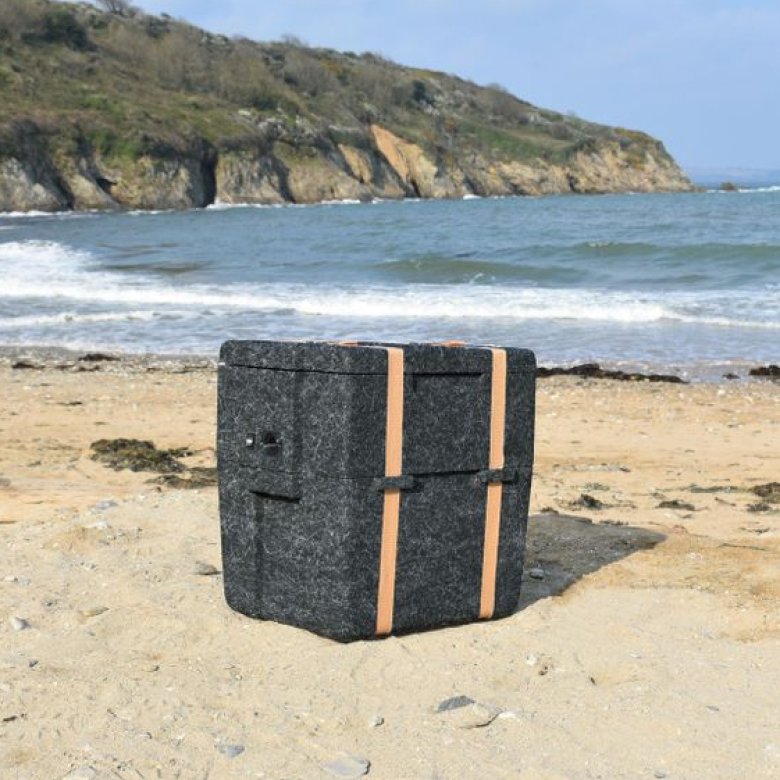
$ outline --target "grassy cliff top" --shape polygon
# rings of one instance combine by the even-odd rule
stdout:
[[[113,14],[84,3],[60,3],[49,0],[1,0],[0,15],[0,155],[8,155],[26,121],[55,136],[72,127],[96,149],[110,155],[136,157],[150,150],[159,155],[200,138],[222,149],[249,148],[271,131],[316,147],[318,135],[325,133],[334,141],[362,145],[369,125],[375,122],[441,156],[478,152],[496,159],[561,161],[604,140],[617,141],[629,153],[649,149],[666,156],[661,144],[643,133],[599,125],[533,106],[497,86],[481,87],[453,75],[401,66],[379,55],[309,48],[294,40],[266,43],[212,34],[171,17],[147,15],[118,0]]]

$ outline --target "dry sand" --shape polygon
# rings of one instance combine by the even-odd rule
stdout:
[[[209,466],[214,458],[215,377],[212,368],[183,372],[181,363],[124,361],[91,367],[49,358],[45,369],[11,369],[7,357],[0,365],[0,725],[0,778],[328,778],[327,764],[349,755],[369,761],[369,778],[777,778],[780,770],[780,503],[766,506],[745,488],[780,479],[780,384],[739,382],[698,386],[656,385],[562,378],[539,381],[536,462],[526,572],[532,569],[518,613],[505,620],[342,646],[297,629],[249,619],[230,611],[223,601],[221,576],[198,575],[199,563],[220,567],[216,490],[174,490],[147,482],[156,475],[112,470],[89,459],[89,443],[102,437],[152,438],[157,445],[195,449],[187,463]],[[435,713],[440,702],[462,694],[479,704]],[[575,504],[583,492],[605,505],[599,509]],[[659,508],[659,503],[676,499],[695,508]],[[344,761],[329,768],[347,770],[362,764]]]

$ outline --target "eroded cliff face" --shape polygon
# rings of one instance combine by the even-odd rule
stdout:
[[[175,145],[151,142],[143,152],[131,156],[93,150],[76,127],[70,130],[66,143],[59,134],[25,123],[0,142],[0,211],[59,211],[73,209],[181,209],[206,206],[214,202],[267,204],[304,203],[338,200],[400,199],[405,197],[458,198],[467,195],[536,195],[567,193],[682,191],[693,189],[689,181],[660,145],[624,145],[604,139],[571,155],[565,162],[501,159],[471,150],[467,154],[432,152],[378,124],[372,124],[346,142],[333,139],[334,134],[310,130],[287,133],[277,125],[257,128],[257,138],[220,149],[198,137]]]

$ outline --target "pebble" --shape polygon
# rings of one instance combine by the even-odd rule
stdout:
[[[211,576],[219,574],[221,571],[211,564],[200,561],[197,561],[192,572],[197,575],[206,576]]]
[[[19,585],[26,586],[30,585],[30,579],[25,576],[13,575],[9,575],[4,577],[4,581],[10,583],[14,583]]]
[[[230,744],[224,743],[217,746],[218,751],[229,758],[234,758],[246,751],[244,745],[238,744]]]
[[[100,520],[86,526],[87,529],[96,530],[106,530],[112,527],[109,522],[105,520]]]
[[[17,616],[13,616],[9,618],[10,624],[15,631],[22,631],[30,628],[30,623],[25,619]]]
[[[539,567],[536,567],[529,570],[529,575],[532,579],[541,580],[545,579],[545,573],[543,569]]]
[[[654,777],[658,779],[659,780],[663,780],[663,779],[668,777],[668,773],[664,770],[659,769],[654,772]]]
[[[79,610],[79,614],[82,618],[86,619],[90,618],[95,617],[109,610],[104,606],[95,606],[87,609]]]
[[[376,728],[383,725],[385,721],[384,717],[380,715],[374,715],[368,722],[368,726],[371,728]]]
[[[94,510],[101,511],[118,506],[118,502],[114,500],[103,500],[96,503],[92,508]]]
[[[459,695],[443,701],[437,706],[436,711],[453,726],[466,729],[483,727],[489,725],[501,714],[501,710],[496,707],[479,703],[467,696]]]
[[[780,763],[780,742],[776,743],[769,743],[764,746],[764,751],[768,758],[773,761]]]
[[[329,762],[323,765],[324,771],[336,777],[343,778],[358,778],[368,774],[370,767],[370,761],[362,757],[350,755]]]
[[[444,700],[437,705],[436,712],[440,713],[449,711],[476,703],[473,699],[464,695],[458,695]]]

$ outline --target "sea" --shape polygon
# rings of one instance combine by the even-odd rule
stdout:
[[[399,342],[450,340],[532,348],[543,366],[591,362],[622,369],[674,372],[695,380],[712,380],[754,365],[780,362],[780,186],[769,185],[728,192],[488,198],[440,201],[424,200],[266,207],[215,205],[206,209],[175,212],[0,214],[0,345],[35,345],[121,352],[216,356],[220,344],[227,339],[361,339]]]

